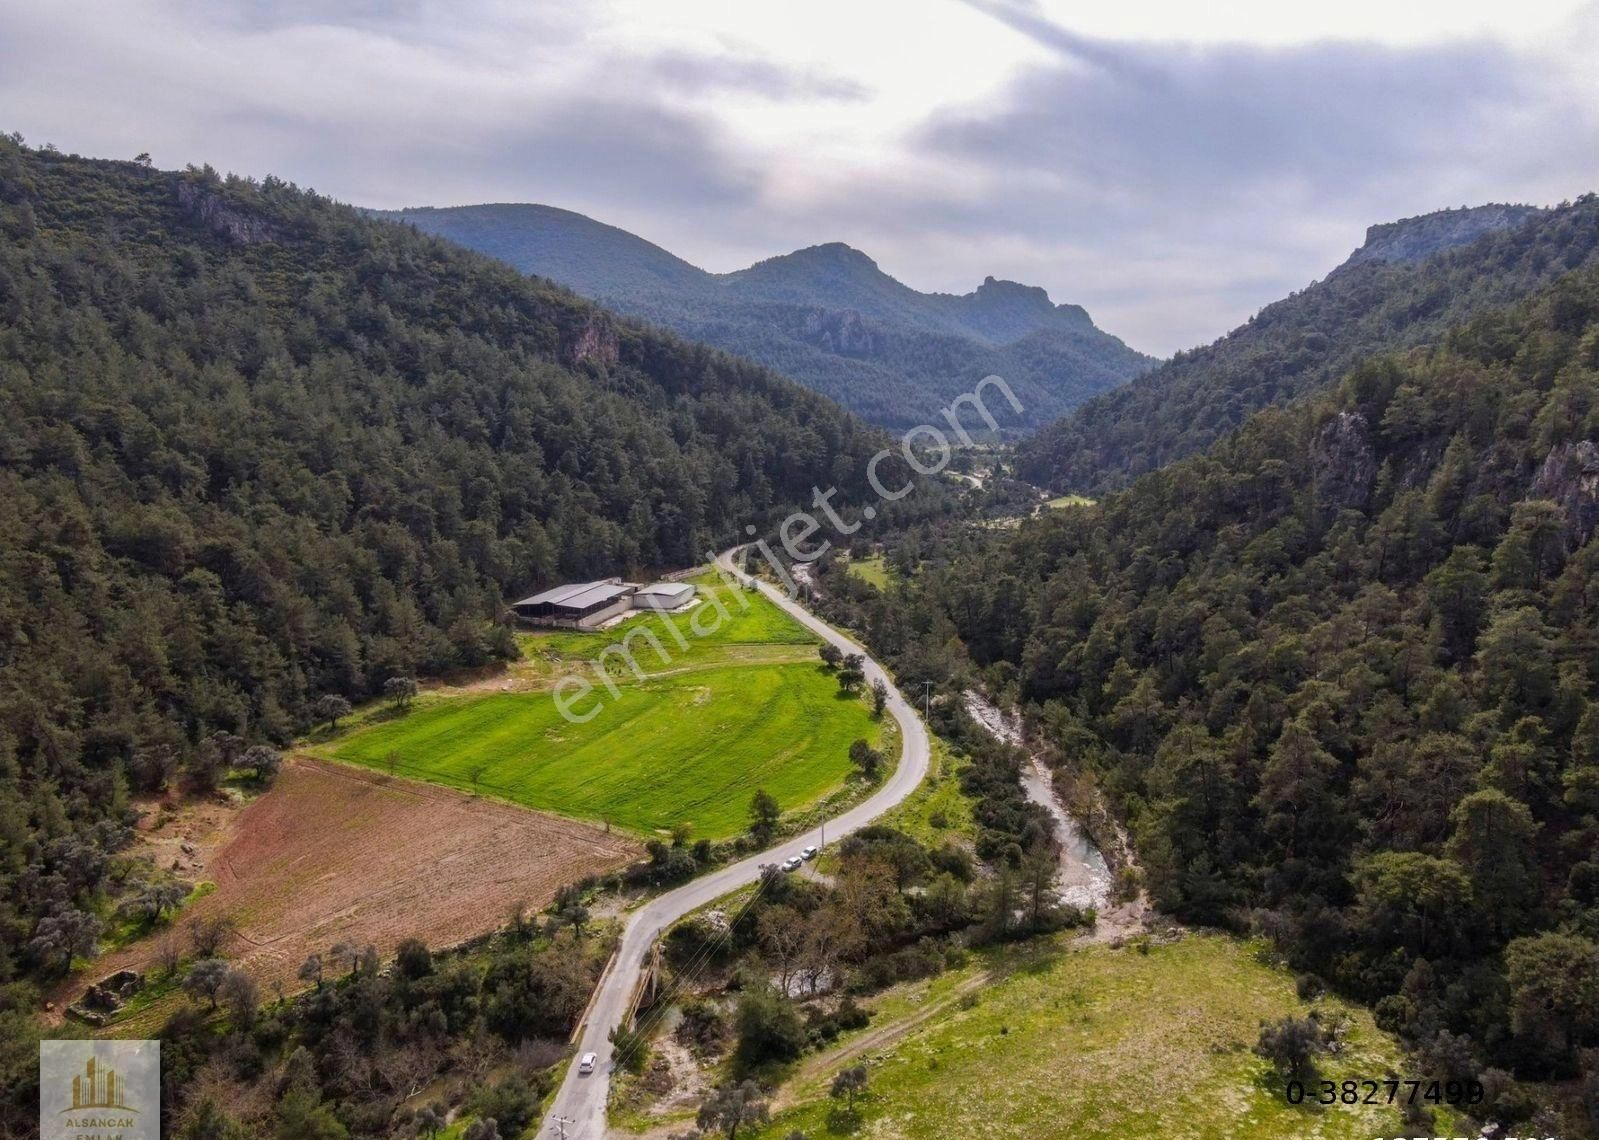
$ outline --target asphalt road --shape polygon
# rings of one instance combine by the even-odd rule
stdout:
[[[613,1057],[609,1034],[624,1016],[651,946],[659,934],[682,917],[759,878],[761,865],[781,862],[822,839],[820,827],[655,898],[630,916],[616,957],[593,1002],[576,1054],[595,1053],[598,1061],[593,1074],[580,1075],[575,1059],[545,1116],[541,1137],[561,1137],[564,1119],[566,1140],[602,1140],[607,1135],[606,1108]],[[921,719],[877,662],[866,656],[864,666],[868,686],[879,677],[888,687],[887,710],[901,726],[902,758],[885,784],[863,802],[825,823],[830,843],[860,828],[907,798],[926,776],[930,761],[929,739]],[[862,647],[820,620],[769,583],[756,582],[762,593],[802,624],[846,652],[865,653]],[[732,566],[736,548],[717,557],[719,567],[743,581],[751,580]]]

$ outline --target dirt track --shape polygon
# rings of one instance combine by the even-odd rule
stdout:
[[[514,903],[542,908],[561,884],[623,865],[642,853],[631,840],[593,827],[450,790],[302,757],[286,765],[273,789],[227,819],[204,874],[217,888],[183,913],[179,926],[191,917],[226,914],[239,924],[227,956],[263,984],[299,988],[295,973],[308,954],[344,941],[390,954],[402,939],[414,936],[434,947],[456,943],[503,924]],[[147,939],[104,956],[74,988],[123,968],[145,969],[155,960],[155,940]]]

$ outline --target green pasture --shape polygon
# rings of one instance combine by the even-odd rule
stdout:
[[[618,686],[616,697],[599,685],[568,709],[589,719],[577,724],[564,718],[551,691],[511,692],[461,696],[419,703],[405,716],[372,722],[315,749],[331,758],[507,799],[522,805],[647,833],[689,823],[695,837],[722,838],[743,830],[755,789],[766,788],[787,811],[813,803],[842,785],[849,774],[848,745],[857,738],[880,739],[880,728],[861,697],[840,695],[834,677],[813,663],[770,665],[720,665]]]
[[[1282,1083],[1253,1052],[1261,1020],[1308,1013],[1288,972],[1262,963],[1253,945],[1218,936],[1193,936],[1143,952],[1101,945],[1001,959],[990,984],[961,984],[977,966],[882,995],[870,1032],[880,1042],[860,1056],[845,1048],[801,1066],[781,1100],[791,1105],[754,1137],[825,1137],[849,1131],[878,1140],[942,1140],[963,1135],[1039,1140],[1124,1140],[1128,1137],[1181,1137],[1196,1140],[1270,1140],[1418,1135],[1428,1129],[1402,1123],[1399,1109],[1385,1105],[1294,1106],[1286,1102]],[[1322,1077],[1339,1081],[1410,1074],[1395,1043],[1374,1027],[1369,1012],[1322,998],[1322,1014],[1348,1017],[1342,1051],[1322,1059]],[[841,1119],[826,1089],[839,1066],[866,1062],[870,1084],[856,1120]],[[1440,1109],[1435,1126],[1450,1135],[1454,1117]],[[902,1037],[891,1036],[898,1020],[908,1027]]]

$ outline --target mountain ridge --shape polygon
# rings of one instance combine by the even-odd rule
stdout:
[[[1101,395],[1018,444],[1018,471],[1027,480],[1055,489],[1098,495],[1123,486],[1139,475],[1198,452],[1242,424],[1251,413],[1329,387],[1366,357],[1428,344],[1481,312],[1520,301],[1565,273],[1599,261],[1599,198],[1591,193],[1551,209],[1497,205],[1436,213],[1371,227],[1364,246],[1318,281],[1266,306],[1241,326],[1207,345],[1185,351],[1119,389]]]
[[[407,223],[562,284],[603,304],[771,366],[876,423],[894,428],[925,421],[989,373],[1006,377],[1025,407],[1021,421],[1001,425],[1014,431],[1038,425],[1152,367],[1155,361],[1095,326],[1081,305],[1054,303],[1040,287],[989,277],[968,294],[921,293],[885,272],[870,255],[843,242],[826,242],[779,254],[726,274],[706,271],[642,237],[574,211],[538,204],[488,204],[462,207],[416,207],[370,214]]]

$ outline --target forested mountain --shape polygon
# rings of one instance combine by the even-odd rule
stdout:
[[[776,368],[874,422],[899,428],[925,422],[987,374],[1003,375],[1025,407],[1021,416],[1000,426],[1010,429],[1043,425],[1088,398],[1145,371],[1156,362],[1098,329],[1079,305],[1054,305],[1043,289],[988,278],[973,294],[921,294],[882,272],[868,255],[838,243],[810,247],[727,274],[711,274],[634,235],[575,213],[545,206],[504,204],[451,208],[418,208],[382,214],[499,258],[528,273],[548,277],[600,302]]]
[[[1329,386],[1352,366],[1375,353],[1433,343],[1450,328],[1489,308],[1514,303],[1569,271],[1599,260],[1599,201],[1590,195],[1552,211],[1505,205],[1446,211],[1370,228],[1365,245],[1323,280],[1267,307],[1241,327],[1208,346],[1185,352],[1130,384],[1097,398],[1021,444],[1018,457],[1020,474],[1041,486],[1098,493],[1121,486],[1141,473],[1199,451],[1238,426],[1253,412]]]
[[[52,971],[93,943],[108,858],[126,838],[128,789],[154,789],[180,772],[199,781],[248,741],[287,741],[306,727],[317,695],[371,696],[390,678],[471,666],[516,653],[500,617],[504,597],[561,579],[696,562],[709,550],[829,485],[864,499],[866,460],[886,439],[822,398],[751,364],[622,319],[484,257],[268,179],[261,183],[69,157],[0,139],[0,685],[0,984],[22,973]],[[17,1006],[0,985],[0,1016]]]
[[[1148,475],[1096,506],[1049,513],[1008,533],[971,527],[890,561],[926,565],[907,587],[844,607],[869,638],[921,678],[955,667],[927,647],[963,646],[991,684],[1024,700],[1063,760],[1106,791],[1130,827],[1157,903],[1185,919],[1251,928],[1276,936],[1295,966],[1375,1004],[1380,1022],[1407,1036],[1436,1076],[1471,1077],[1492,1068],[1539,1080],[1588,1072],[1587,1096],[1598,1106],[1599,1026],[1599,298],[1599,269],[1584,269],[1512,310],[1483,314],[1430,348],[1370,360],[1322,397],[1258,414],[1208,452]],[[1488,1107],[1502,1123],[1529,1113],[1499,1075],[1487,1080],[1505,1099]]]

